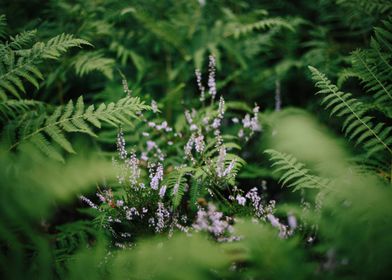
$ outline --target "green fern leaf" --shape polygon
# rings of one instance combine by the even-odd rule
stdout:
[[[329,180],[310,174],[310,170],[305,168],[304,164],[299,162],[294,156],[271,149],[263,151],[270,156],[270,160],[273,162],[272,166],[275,167],[274,173],[278,172],[282,173],[279,182],[282,183],[282,186],[286,186],[291,188],[295,191],[302,189],[310,188],[327,189],[329,188]]]
[[[316,93],[325,95],[322,100],[322,104],[327,103],[326,108],[331,110],[331,114],[346,119],[343,123],[343,131],[348,138],[351,140],[355,139],[356,144],[362,144],[367,151],[369,156],[379,151],[384,150],[392,154],[392,150],[390,146],[392,143],[392,136],[389,134],[381,133],[381,131],[390,131],[389,127],[382,123],[374,124],[371,117],[367,116],[362,103],[356,99],[349,93],[341,92],[338,87],[331,83],[329,79],[323,74],[313,67],[309,66],[313,79],[316,83],[316,88],[317,86],[320,90]]]
[[[111,103],[107,106],[103,103],[94,112],[94,106],[89,106],[86,110],[84,105],[83,98],[79,97],[75,106],[70,100],[65,106],[58,106],[51,115],[40,114],[38,118],[26,117],[26,120],[20,123],[14,124],[16,131],[18,129],[19,139],[11,144],[10,150],[16,147],[21,143],[25,141],[31,141],[35,143],[37,147],[47,155],[57,159],[62,159],[59,155],[47,140],[45,136],[49,137],[63,149],[70,153],[75,153],[71,144],[67,139],[64,132],[73,132],[84,133],[96,137],[96,135],[90,126],[101,127],[101,122],[105,122],[114,126],[129,123],[131,122],[130,118],[137,118],[136,113],[150,108],[137,98],[126,97],[115,103]]]
[[[166,185],[168,189],[171,189],[171,196],[173,208],[176,209],[180,204],[185,192],[185,188],[187,180],[186,181],[185,175],[192,172],[193,168],[189,167],[185,167],[173,171],[169,174],[167,175],[165,181],[162,183]]]

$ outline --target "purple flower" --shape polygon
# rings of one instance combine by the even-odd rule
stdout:
[[[205,89],[203,85],[202,84],[202,80],[201,73],[199,69],[196,69],[195,72],[197,84],[198,87],[200,92],[200,100],[202,103],[205,99]]]
[[[167,185],[164,185],[160,188],[159,195],[162,199],[163,198],[166,192],[167,187],[165,186]]]
[[[209,58],[209,73],[208,82],[209,92],[212,97],[212,99],[215,99],[216,93],[217,95],[215,76],[216,66],[216,62],[214,56],[210,55]]]
[[[224,146],[221,146],[219,150],[219,153],[216,164],[216,172],[218,177],[223,177],[224,175],[225,164],[226,150]]]
[[[150,179],[151,177],[150,185],[152,189],[157,190],[158,190],[159,186],[159,182],[163,179],[163,168],[162,164],[159,163],[155,171],[155,173],[153,169],[154,168],[150,168]]]
[[[117,148],[119,155],[120,159],[124,160],[127,156],[127,152],[125,148],[126,142],[125,144],[125,139],[123,133],[123,129],[122,131],[121,127],[117,135]]]
[[[246,198],[240,195],[238,195],[237,194],[236,199],[239,205],[244,206],[246,202]]]

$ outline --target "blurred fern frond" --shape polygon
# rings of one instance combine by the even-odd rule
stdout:
[[[270,160],[273,162],[272,167],[276,167],[274,168],[274,172],[282,172],[279,182],[284,186],[290,187],[295,191],[308,188],[315,188],[325,190],[327,191],[330,180],[315,175],[311,175],[309,169],[305,168],[305,164],[298,161],[294,156],[271,149],[264,151],[270,156]]]
[[[80,96],[75,105],[71,99],[66,106],[58,106],[53,113],[47,115],[43,114],[32,120],[29,115],[23,120],[18,120],[8,125],[7,130],[13,130],[13,135],[18,135],[18,139],[13,139],[10,149],[14,148],[24,141],[29,141],[35,144],[37,148],[47,155],[58,160],[63,160],[61,155],[52,145],[48,140],[48,136],[64,150],[70,153],[75,153],[74,149],[65,136],[65,132],[72,132],[85,133],[92,136],[96,136],[92,129],[92,126],[100,128],[102,122],[115,126],[122,124],[132,125],[131,118],[137,118],[137,113],[150,108],[146,105],[138,98],[126,97],[115,103],[102,104],[96,109],[93,104],[86,108],[82,97]]]

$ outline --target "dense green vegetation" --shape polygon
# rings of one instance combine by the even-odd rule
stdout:
[[[0,185],[2,189],[0,208],[0,279],[355,279],[390,279],[392,260],[392,103],[392,2],[388,0],[247,1],[185,0],[48,0],[15,1],[5,0],[0,3]]]

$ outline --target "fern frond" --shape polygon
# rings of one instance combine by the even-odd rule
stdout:
[[[307,188],[328,189],[330,181],[328,179],[319,177],[314,175],[310,175],[310,170],[305,168],[305,164],[299,162],[294,156],[271,149],[269,149],[263,152],[269,155],[271,161],[273,162],[272,167],[276,167],[275,168],[274,172],[281,172],[282,174],[280,177],[279,183],[282,183],[282,186],[286,186],[291,188],[295,191]]]
[[[365,87],[369,92],[373,92],[376,102],[382,104],[386,102],[392,102],[392,77],[390,71],[392,70],[382,66],[384,66],[382,62],[383,57],[382,53],[378,52],[379,55],[376,55],[376,50],[357,50],[352,53],[352,64],[357,77],[363,82]],[[385,61],[385,64],[389,65],[388,62]]]
[[[331,114],[345,119],[342,126],[343,131],[350,140],[354,140],[358,144],[362,144],[367,151],[369,156],[378,151],[384,150],[392,154],[392,150],[390,146],[392,143],[392,138],[391,134],[392,128],[382,123],[374,123],[372,120],[373,118],[366,115],[366,111],[363,107],[361,102],[351,96],[353,94],[341,92],[336,85],[332,84],[330,80],[323,74],[313,67],[309,66],[313,79],[316,83],[316,87],[320,89],[316,94],[322,94],[326,96],[322,99],[322,104],[325,104],[325,108],[330,110]]]
[[[64,34],[59,35],[52,38],[45,43],[43,42],[37,42],[29,49],[20,50],[35,36],[35,31],[33,31],[23,33],[11,38],[10,42],[1,45],[0,70],[0,96],[3,100],[7,100],[7,93],[11,93],[15,97],[20,99],[20,92],[25,92],[25,88],[23,82],[27,81],[32,84],[37,88],[39,87],[39,80],[43,79],[42,73],[36,66],[44,59],[57,59],[70,48],[75,47],[79,47],[83,45],[90,45],[87,41],[76,38],[72,35]]]
[[[70,153],[74,153],[71,143],[66,139],[65,132],[76,132],[88,134],[92,136],[96,136],[93,131],[92,126],[100,128],[102,122],[117,126],[121,124],[132,124],[131,118],[137,118],[137,113],[149,108],[138,98],[125,97],[116,103],[101,104],[96,110],[92,104],[86,109],[82,97],[79,97],[75,105],[71,100],[67,105],[57,107],[55,111],[49,115],[42,114],[41,118],[30,119],[30,121],[15,126],[20,138],[11,145],[10,149],[17,147],[21,142],[28,141],[32,141],[39,150],[51,157],[58,160],[62,160],[61,156],[48,141],[49,138],[63,149]]]
[[[14,119],[21,116],[23,114],[31,113],[33,111],[44,111],[44,110],[46,106],[47,105],[42,102],[34,100],[14,100],[10,99],[12,100],[8,100],[1,102],[0,103],[0,118],[3,122],[3,123],[8,120]]]
[[[56,248],[55,252],[57,261],[61,261],[65,259],[70,254],[74,252],[79,249],[81,245],[86,245],[91,237],[96,237],[97,231],[92,225],[91,221],[80,220],[75,222],[65,224],[55,227],[58,232],[55,237],[56,237]]]
[[[281,18],[267,18],[269,19],[264,19],[253,23],[245,24],[235,23],[231,24],[227,24],[226,29],[224,36],[227,37],[233,36],[236,38],[254,31],[261,30],[269,29],[273,27],[280,27],[288,29],[292,31],[294,31],[294,29],[292,25],[287,21]]]
[[[48,42],[44,44],[37,43],[36,46],[41,48],[43,58],[53,59],[57,59],[64,53],[69,49],[75,47],[80,47],[84,45],[86,45],[93,46],[87,41],[79,38],[75,38],[74,35],[70,34],[63,34],[65,33],[58,35],[48,40]]]
[[[391,54],[392,52],[392,17],[389,17],[388,20],[383,20],[384,27],[378,27],[374,28],[375,32],[374,38],[374,42],[377,42],[381,50],[387,53]]]
[[[336,0],[337,5],[342,5],[351,8],[356,9],[360,9],[367,12],[371,14],[376,13],[386,13],[390,11],[392,11],[392,5],[391,1],[387,0],[370,0],[372,1],[366,0]]]
[[[29,31],[24,31],[18,34],[13,37],[10,37],[10,42],[9,42],[5,45],[9,48],[13,50],[20,50],[29,45],[35,39],[37,31],[35,30],[31,30]]]
[[[6,28],[7,24],[6,21],[6,16],[4,15],[0,15],[0,38],[4,38],[6,35]]]
[[[76,72],[79,76],[83,76],[92,72],[95,71],[101,72],[104,75],[109,79],[113,79],[113,69],[115,64],[114,60],[110,58],[104,57],[103,53],[98,51],[99,52],[91,52],[83,53],[76,57],[73,64],[75,68]]]
[[[183,167],[185,168],[180,168],[171,172],[171,173],[167,175],[164,182],[163,182],[167,187],[167,188],[172,190],[171,193],[171,197],[173,208],[176,209],[180,204],[185,192],[185,188],[187,180],[186,180],[185,176],[187,173],[191,173],[194,169],[190,167]]]

